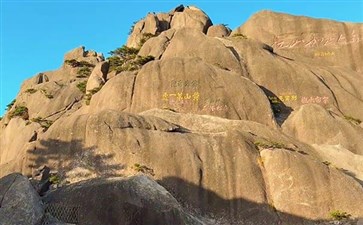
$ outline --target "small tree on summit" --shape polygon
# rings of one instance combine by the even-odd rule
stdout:
[[[121,60],[127,60],[135,58],[139,51],[140,50],[135,48],[129,47],[128,47],[125,45],[124,45],[120,48],[118,48],[114,50],[109,52],[109,54],[113,56],[117,56],[121,58]]]
[[[124,71],[131,71],[140,69],[143,65],[150,61],[154,60],[154,56],[148,56],[144,57],[142,56],[138,56],[139,48],[134,48],[125,46],[124,44],[122,47],[109,52],[112,56],[108,58],[109,62],[109,71],[113,71],[113,69],[117,73]]]

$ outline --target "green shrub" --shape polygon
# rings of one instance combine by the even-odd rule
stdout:
[[[116,71],[116,73],[119,73],[123,71],[132,71],[140,69],[143,65],[155,59],[154,58],[153,56],[145,56],[147,57],[140,56],[136,56],[135,54],[135,57],[131,59],[127,60],[123,60],[119,57],[117,56],[113,56],[108,58],[110,66],[109,69],[109,71]]]
[[[267,148],[275,148],[279,149],[286,148],[286,145],[285,144],[273,141],[265,142],[259,141],[255,141],[254,143],[256,147]]]
[[[47,92],[47,90],[43,89],[41,89],[41,94],[42,92],[45,96],[46,97],[49,99],[53,99],[55,97],[53,95]]]
[[[344,116],[345,119],[351,123],[357,125],[359,125],[362,121],[359,119],[354,118],[350,116]]]
[[[86,91],[87,81],[81,81],[83,82],[79,82],[77,85],[77,87],[81,92],[86,93]]]
[[[80,61],[79,64],[80,67],[86,67],[93,68],[96,66],[86,61]]]
[[[24,106],[15,106],[15,110],[14,111],[10,113],[10,118],[16,117],[18,116],[23,117],[27,115],[28,113],[28,108]]]
[[[49,177],[49,182],[53,184],[60,184],[61,181],[59,176],[58,175],[54,175],[54,174]]]
[[[79,62],[77,60],[73,59],[69,60],[65,60],[64,62],[69,65],[73,67],[77,67],[79,64]]]
[[[74,59],[70,59],[72,60],[65,60],[64,62],[72,67],[94,67],[96,66],[86,61],[78,61]]]
[[[6,106],[7,107],[6,110],[8,111],[12,108],[16,101],[16,99],[13,99],[15,100],[11,100],[13,101]]]
[[[145,57],[141,56],[137,56],[139,49],[133,48],[128,47],[124,45],[122,47],[110,52],[112,56],[108,58],[109,62],[109,71],[116,71],[116,73],[119,73],[123,71],[132,71],[140,69],[143,65],[150,61],[154,60],[154,56],[147,56]]]
[[[36,91],[37,93],[37,90],[32,88],[28,89],[24,92],[31,94],[35,93]]]
[[[139,45],[138,43],[139,47],[140,49],[144,44],[145,42],[151,38],[157,36],[150,33],[144,33],[143,35],[142,33],[142,38],[140,40]]]
[[[124,62],[120,57],[116,56],[113,56],[108,58],[109,64],[109,71],[117,71],[121,70],[118,68],[122,67],[122,66]]]
[[[114,56],[118,56],[122,59],[126,59],[135,58],[139,51],[139,49],[131,47],[126,47],[128,46],[124,45],[120,48],[118,48],[108,53]]]
[[[332,212],[330,212],[330,216],[335,220],[349,219],[352,216],[346,212],[338,211],[340,210],[336,210]]]
[[[247,39],[247,36],[243,34],[239,33],[236,33],[232,35],[232,37],[236,37],[240,38]]]
[[[36,123],[40,124],[41,127],[45,130],[47,130],[53,123],[53,121],[44,119],[41,117],[37,117],[30,120],[33,122],[37,122]]]
[[[90,103],[90,101],[93,95],[96,94],[100,89],[101,91],[102,86],[95,88],[91,90],[89,90],[89,91],[85,96],[86,105],[89,105]]]
[[[1,117],[0,115],[0,122],[3,118],[2,115]]]
[[[77,72],[77,76],[75,77],[80,78],[84,78],[89,77],[89,76],[91,73],[92,72],[90,68],[88,67],[81,67]]]
[[[133,168],[135,168],[133,169],[137,172],[141,172],[147,174],[149,174],[153,176],[155,175],[153,169],[150,168],[144,165],[141,165],[137,163],[135,163]]]
[[[134,21],[132,26],[131,26],[129,31],[128,34],[131,35],[134,29],[134,27],[138,21]]]
[[[135,61],[135,64],[141,66],[147,63],[148,62],[149,62],[155,59],[153,56],[147,55],[149,56],[144,57],[142,56],[138,56]]]

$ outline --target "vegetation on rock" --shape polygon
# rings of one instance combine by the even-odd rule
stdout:
[[[45,96],[46,97],[49,99],[53,99],[55,97],[53,95],[47,92],[47,90],[43,89],[41,89],[41,94],[42,92]]]
[[[150,168],[144,165],[143,165],[136,163],[135,163],[133,168],[135,168],[133,169],[137,172],[139,172],[151,175],[152,176],[154,176],[155,175],[153,169]]]
[[[134,21],[132,26],[131,26],[129,31],[128,34],[129,35],[131,35],[134,29],[134,27],[138,21]]]
[[[42,128],[46,131],[53,123],[53,121],[45,119],[44,119],[41,117],[37,117],[30,120],[33,122],[35,122],[41,125]]]
[[[37,90],[32,88],[27,89],[25,92],[31,94],[35,93],[36,91],[37,93]]]
[[[13,99],[15,100],[11,100],[13,101],[6,106],[7,107],[6,110],[8,111],[12,108],[16,101],[16,99]]]
[[[65,60],[64,62],[74,68],[77,67],[94,67],[96,66],[86,61],[78,61],[74,59],[70,59],[72,60]]]
[[[49,178],[49,182],[53,184],[60,184],[61,181],[59,176],[57,175],[52,174]]]
[[[85,78],[89,77],[92,71],[89,67],[81,67],[77,72],[77,76],[75,77],[80,78]]]
[[[349,219],[352,216],[346,212],[345,212],[338,210],[334,210],[336,211],[332,211],[330,214],[331,217],[335,220]]]
[[[98,87],[88,91],[89,92],[85,95],[86,105],[89,105],[90,103],[90,101],[93,95],[96,94],[100,89],[101,91],[102,86]]]
[[[87,81],[81,81],[83,82],[79,82],[77,85],[77,87],[81,92],[86,93],[86,91]]]
[[[236,33],[232,35],[232,37],[243,38],[243,39],[247,39],[247,36],[243,34],[239,33]]]
[[[139,43],[139,50],[145,43],[145,42],[151,38],[156,36],[156,35],[149,33],[144,33],[143,32],[142,37]]]
[[[350,116],[344,116],[345,119],[351,123],[357,125],[361,124],[362,121],[360,119],[354,118]]]
[[[28,108],[25,106],[15,106],[15,110],[11,112],[9,116],[11,117],[9,118],[18,117],[23,117],[25,120],[28,115]]]
[[[146,63],[155,59],[153,56],[147,56],[145,57],[141,56],[137,56],[139,49],[135,48],[131,48],[124,45],[120,48],[118,48],[115,50],[108,53],[112,55],[112,56],[108,58],[109,62],[109,71],[116,71],[116,73],[119,73],[123,71],[132,71],[140,69]]]
[[[111,55],[120,57],[122,60],[126,60],[135,58],[139,51],[139,49],[130,47],[128,47],[125,45],[124,45],[120,48],[118,48],[114,50],[109,52]]]
[[[256,147],[265,148],[275,148],[279,149],[286,148],[286,145],[285,144],[273,141],[266,142],[260,141],[255,141],[254,143]]]

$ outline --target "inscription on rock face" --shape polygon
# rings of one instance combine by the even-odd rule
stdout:
[[[329,97],[325,96],[312,96],[308,97],[304,96],[301,99],[301,103],[304,104],[314,103],[321,104],[328,104],[329,101]]]
[[[163,108],[173,108],[179,111],[194,111],[198,109],[199,102],[200,96],[199,89],[200,83],[199,85],[199,80],[186,80],[181,79],[177,80],[170,80],[170,89],[172,90],[165,91],[162,95]]]
[[[322,104],[328,104],[329,102],[329,97],[327,96],[300,96],[299,99],[300,99],[300,103],[305,104],[313,103]],[[298,97],[296,94],[292,94],[290,95],[279,95],[278,97],[276,96],[268,96],[268,98],[272,104],[286,103],[289,102],[296,102],[298,101]]]
[[[282,34],[274,37],[271,46],[278,49],[291,48],[307,48],[324,47],[328,46],[333,47],[337,47],[350,44],[361,42],[363,39],[363,37],[358,35],[354,29],[350,34],[346,35],[341,33],[328,34],[312,33],[313,32],[304,33],[304,32],[298,35],[291,33]]]
[[[199,90],[200,86],[199,80],[174,80],[170,81],[170,86],[169,90],[163,92],[161,99],[163,104],[163,108],[170,108],[174,109],[178,111],[189,112],[197,112],[197,111],[210,114],[222,113],[228,111],[228,107],[227,104],[218,99],[210,99],[209,96],[202,96]]]

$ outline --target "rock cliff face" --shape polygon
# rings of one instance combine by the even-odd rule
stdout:
[[[94,224],[146,224],[151,221],[156,224],[322,224],[331,219],[331,214],[351,214],[351,219],[363,217],[363,89],[363,24],[354,24],[300,17],[265,11],[253,15],[246,23],[233,31],[223,25],[213,25],[210,18],[199,8],[180,6],[168,13],[149,14],[134,25],[126,46],[114,51],[114,56],[106,60],[101,53],[86,51],[83,46],[66,53],[64,63],[58,70],[40,73],[24,82],[15,102],[0,123],[0,177],[16,171],[34,177],[35,168],[46,165],[59,172],[59,179],[72,185],[49,193],[44,201],[65,202],[76,204],[78,199],[86,197],[96,204],[107,205],[107,213],[103,207],[95,209]],[[130,178],[133,185],[120,184],[106,177],[125,177],[139,173],[145,173],[149,178]],[[146,196],[142,192],[146,186],[155,198]],[[87,202],[79,200],[81,211],[88,208]],[[93,195],[93,188],[105,193],[103,197]],[[164,189],[150,179],[158,182]]]

